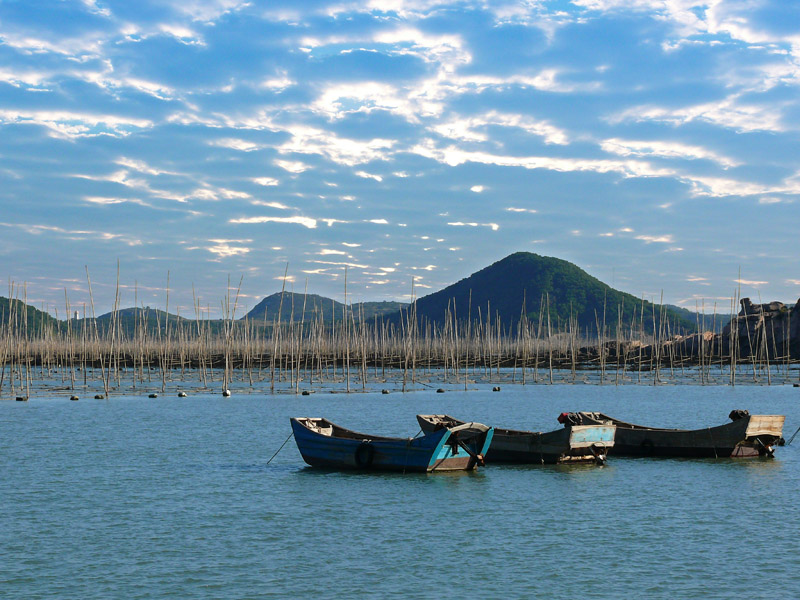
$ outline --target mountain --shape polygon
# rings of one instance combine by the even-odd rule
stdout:
[[[281,307],[281,292],[266,297],[247,313],[246,318],[253,321],[264,321],[266,312],[267,325],[273,323],[277,317],[280,309],[280,321],[285,323],[292,319],[296,322],[303,320],[308,323],[315,320],[322,316],[323,321],[341,320],[344,313],[344,304],[328,298],[314,294],[304,294],[288,292],[283,292],[283,302]],[[356,321],[360,321],[362,314],[365,321],[397,313],[408,305],[400,302],[383,301],[385,302],[368,302],[351,304],[350,308]],[[305,312],[302,310],[305,304]]]
[[[160,329],[161,334],[165,334],[168,326],[173,333],[178,329],[188,330],[192,333],[196,333],[196,322],[194,318],[190,319],[160,310],[148,307],[142,308],[135,308],[131,307],[118,310],[118,325],[125,334],[130,337],[134,336],[137,330],[143,328],[149,334],[154,336]],[[105,313],[95,318],[100,333],[110,331],[113,313]],[[201,323],[214,334],[222,329],[222,323],[218,320],[205,320]],[[73,330],[80,331],[82,326],[83,318],[72,324]],[[91,323],[91,318],[86,318],[87,322]]]
[[[12,308],[15,315],[14,321],[20,332],[24,333],[25,327],[24,323],[27,322],[27,330],[30,335],[38,335],[44,330],[58,327],[59,321],[49,314],[19,300],[10,300],[5,297],[0,297],[0,324],[6,324],[11,316]]]
[[[473,320],[480,318],[485,322],[489,314],[493,322],[499,317],[503,325],[512,327],[519,323],[523,310],[530,321],[537,323],[544,299],[549,296],[551,324],[554,328],[560,323],[559,329],[564,330],[564,324],[572,314],[582,329],[596,330],[597,320],[602,324],[604,311],[608,331],[614,330],[618,317],[618,306],[622,313],[622,321],[627,331],[631,323],[640,323],[643,302],[641,298],[614,289],[566,260],[524,252],[517,252],[440,291],[418,299],[416,305],[419,321],[443,322],[448,308],[459,320],[466,319],[468,312]],[[693,331],[696,327],[693,312],[691,317],[667,307],[666,313],[671,325],[683,330]],[[645,331],[652,331],[653,314],[659,315],[659,306],[644,301],[644,319]],[[546,323],[547,308],[544,304],[543,318]],[[674,327],[670,333],[677,333]]]

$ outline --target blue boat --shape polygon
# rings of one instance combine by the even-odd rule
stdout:
[[[578,424],[576,416],[572,413],[562,413],[558,419],[565,428],[547,432],[535,432],[496,428],[492,445],[486,456],[487,463],[552,464],[582,462],[594,462],[602,465],[606,460],[609,450],[614,447],[615,427],[612,423],[595,423],[591,425]],[[455,427],[465,422],[448,415],[417,415],[417,419],[423,431],[430,434],[441,428]]]
[[[396,438],[363,434],[343,428],[323,418],[290,418],[295,441],[305,462],[311,466],[336,469],[379,470],[417,472],[471,470],[482,464],[493,437],[493,429],[478,423],[466,423],[458,427],[442,428],[434,433],[413,438]]]

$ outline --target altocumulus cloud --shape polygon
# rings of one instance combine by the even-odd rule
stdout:
[[[643,2],[639,0],[572,0],[561,3],[426,1],[359,2],[334,0],[306,3],[200,0],[145,5],[66,0],[46,8],[23,3],[0,4],[0,205],[5,223],[22,234],[3,249],[4,276],[46,281],[108,257],[116,257],[145,288],[154,264],[175,274],[175,287],[214,293],[220,269],[247,272],[250,297],[267,294],[285,266],[320,277],[318,293],[338,293],[336,280],[348,268],[348,283],[389,299],[402,297],[421,260],[432,262],[424,286],[442,287],[515,250],[567,257],[580,265],[611,265],[633,293],[665,287],[678,298],[691,297],[699,283],[685,273],[724,271],[715,281],[729,280],[731,259],[756,276],[764,294],[794,296],[791,220],[800,195],[800,177],[794,157],[800,96],[800,47],[787,2]],[[772,260],[766,261],[729,242],[744,236]],[[320,246],[333,256],[347,248],[346,261],[319,264]],[[34,301],[60,301],[48,287],[29,290]],[[97,266],[113,279],[115,259]],[[592,274],[606,279],[615,273],[598,266]],[[395,265],[379,274],[367,264]],[[680,274],[665,285],[663,272]]]

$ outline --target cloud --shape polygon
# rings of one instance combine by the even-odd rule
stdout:
[[[353,268],[360,268],[365,269],[370,267],[364,264],[345,262],[332,262],[315,260],[310,262],[314,263],[328,265],[344,267],[345,266]]]
[[[315,219],[301,216],[283,217],[275,217],[260,216],[256,217],[246,217],[235,219],[230,219],[228,222],[232,224],[259,224],[268,223],[291,224],[298,224],[310,229],[315,229],[317,226],[317,220]]]
[[[137,130],[149,129],[154,126],[151,120],[123,116],[73,112],[62,110],[34,110],[0,109],[0,125],[17,124],[29,124],[42,126],[48,129],[54,136],[66,139],[71,139],[104,135],[115,137],[124,137]]]
[[[209,142],[209,145],[214,146],[231,149],[244,152],[250,152],[262,149],[263,146],[246,140],[231,138],[224,138]]]
[[[144,243],[141,239],[125,234],[92,230],[81,230],[67,229],[62,227],[40,224],[18,224],[4,222],[0,222],[0,226],[20,230],[34,236],[53,234],[64,239],[75,241],[119,241],[129,246],[139,246]]]
[[[368,173],[364,171],[356,171],[354,174],[359,177],[363,178],[372,179],[378,182],[382,182],[383,180],[382,176]]]
[[[98,197],[92,196],[84,196],[83,200],[92,204],[109,205],[129,203],[147,207],[152,206],[139,199],[133,198]]]
[[[205,247],[205,249],[221,258],[225,258],[233,256],[239,256],[248,254],[251,250],[250,248],[242,246],[233,246],[232,243],[243,243],[252,242],[252,240],[243,240],[243,241],[219,239],[211,239],[209,240],[213,245]]]
[[[309,169],[309,165],[299,161],[274,160],[274,164],[277,166],[291,173],[299,174]]]
[[[46,91],[51,78],[51,74],[47,72],[41,71],[14,69],[6,67],[0,67],[0,81],[7,83],[17,88],[26,88],[30,90],[37,90]]]
[[[483,227],[488,227],[495,231],[499,230],[500,226],[496,223],[489,223],[467,222],[449,222],[446,224],[450,226],[454,226]]]
[[[640,235],[635,237],[635,239],[643,241],[648,244],[655,243],[674,243],[673,234],[668,234],[666,235],[655,236],[649,235]]]
[[[480,193],[484,191],[485,187],[481,185],[475,185],[471,187],[470,186],[470,191],[474,192],[475,193]]]
[[[270,202],[257,200],[253,200],[250,204],[258,206],[263,206],[273,208],[280,210],[291,210],[293,208],[279,202]]]
[[[391,149],[395,142],[389,139],[381,139],[361,140],[342,138],[324,130],[312,127],[300,125],[286,126],[285,131],[291,135],[290,139],[277,147],[277,150],[283,153],[312,154],[322,155],[334,163],[350,166],[371,162],[375,160],[383,160],[388,157],[387,150]],[[380,176],[365,174],[361,170],[357,175],[383,181]]]
[[[336,219],[332,218],[320,218],[318,220],[324,223],[329,227],[331,227],[336,223],[347,223],[350,221]]]
[[[652,156],[666,158],[689,159],[703,159],[710,160],[719,164],[726,168],[739,165],[738,162],[701,147],[666,141],[636,141],[613,138],[602,141],[601,148],[606,152],[624,156],[632,156],[643,157]]]
[[[779,183],[768,184],[744,181],[720,177],[691,175],[685,175],[680,177],[691,186],[691,193],[695,196],[721,197],[732,196],[759,196],[763,194],[800,194],[800,181],[793,178],[788,178]]]
[[[510,212],[519,213],[525,213],[536,214],[538,211],[535,209],[531,209],[515,207],[508,207],[504,209]]]
[[[111,17],[111,12],[108,8],[104,7],[99,7],[96,0],[81,0],[81,1],[90,13],[105,17]]]
[[[297,84],[297,82],[288,77],[287,71],[282,71],[282,72],[272,77],[265,78],[260,84],[259,86],[279,93]]]
[[[455,146],[439,148],[430,140],[426,140],[412,148],[411,152],[451,166],[457,166],[468,162],[510,167],[519,167],[527,169],[544,169],[563,172],[588,171],[602,173],[616,173],[626,177],[664,177],[677,175],[675,170],[662,168],[656,168],[644,161],[629,160],[625,161],[539,156],[507,156],[475,151],[467,151]]]
[[[0,38],[3,44],[28,55],[51,54],[72,58],[79,62],[87,61],[100,55],[104,41],[104,37],[94,32],[85,36],[48,36],[52,39],[44,39],[35,35],[30,35],[22,32],[16,33],[9,26],[5,26]]]
[[[769,282],[765,281],[760,281],[740,279],[733,279],[734,282],[739,284],[751,286],[761,286],[768,285]]]
[[[257,177],[250,180],[259,185],[264,186],[276,186],[280,184],[279,180],[269,177]]]
[[[143,173],[154,176],[165,175],[178,175],[180,174],[173,171],[162,170],[151,166],[143,160],[139,160],[126,157],[120,157],[114,162],[119,165]]]
[[[444,122],[431,127],[431,130],[444,137],[462,141],[477,142],[484,142],[490,139],[486,130],[490,127],[516,128],[535,136],[542,137],[547,144],[553,144],[564,145],[568,144],[568,138],[566,133],[545,120],[537,120],[521,114],[505,114],[492,111],[480,115],[459,118]]]
[[[612,124],[627,121],[651,121],[662,122],[678,126],[685,125],[694,121],[702,121],[741,132],[769,131],[776,132],[783,132],[787,130],[783,123],[781,106],[770,103],[755,104],[742,102],[737,95],[732,95],[722,100],[677,108],[670,108],[655,106],[640,106],[624,110],[610,120]]]

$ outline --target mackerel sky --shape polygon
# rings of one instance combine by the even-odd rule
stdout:
[[[192,312],[192,290],[214,313],[230,284],[241,287],[245,307],[278,290],[288,262],[289,287],[343,299],[346,266],[348,294],[354,300],[408,299],[413,278],[417,295],[434,292],[517,250],[568,259],[616,288],[693,308],[700,301],[728,310],[741,273],[742,296],[794,302],[800,294],[800,137],[800,3],[793,1],[596,0],[516,1],[358,0],[241,2],[237,0],[0,1],[0,277],[27,287],[28,301],[63,315],[66,295],[73,306],[87,301],[87,266],[99,311],[111,307],[119,260],[122,305],[145,304],[164,308],[168,276],[171,311]]]

